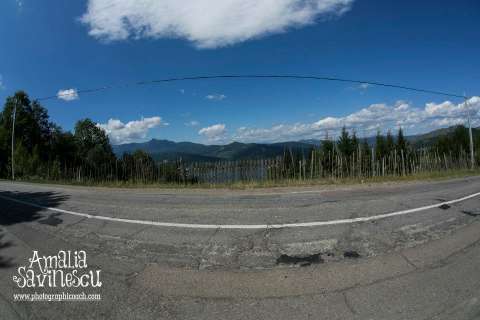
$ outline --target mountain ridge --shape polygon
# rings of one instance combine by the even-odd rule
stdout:
[[[122,144],[113,146],[114,153],[120,156],[124,153],[132,153],[139,149],[149,154],[157,161],[172,161],[180,158],[186,161],[211,162],[226,160],[243,160],[272,158],[283,155],[286,149],[306,154],[312,148],[322,146],[323,140],[312,139],[271,143],[248,143],[234,142],[224,145],[208,145],[186,141],[176,142],[164,139],[152,139],[146,142]],[[456,126],[446,128],[438,129],[422,134],[406,136],[405,138],[414,146],[423,146],[431,144],[439,137],[452,133]],[[367,137],[367,142],[371,145],[375,145],[375,137]],[[476,127],[473,134],[480,135],[480,129]]]

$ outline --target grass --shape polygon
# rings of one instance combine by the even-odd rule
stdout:
[[[271,181],[263,181],[235,183],[228,186],[229,188],[236,189],[261,188],[276,187],[314,186],[329,185],[348,185],[371,184],[406,182],[423,181],[438,181],[480,175],[480,169],[475,170],[451,170],[447,171],[422,173],[414,175],[404,176],[388,176],[382,177],[360,178],[329,179],[325,178],[321,179],[293,180]]]
[[[128,182],[98,182],[82,183],[70,181],[50,181],[42,179],[19,179],[19,181],[47,184],[61,185],[82,186],[107,187],[114,188],[152,188],[185,189],[225,189],[240,190],[260,188],[291,187],[328,186],[343,185],[350,185],[373,184],[392,183],[422,181],[436,181],[480,175],[480,168],[473,170],[451,170],[420,173],[415,175],[403,176],[388,176],[382,177],[360,178],[328,179],[329,178],[300,180],[296,179],[288,179],[277,181],[258,181],[240,182],[225,184],[189,184],[185,185],[172,183],[155,183],[147,184]]]

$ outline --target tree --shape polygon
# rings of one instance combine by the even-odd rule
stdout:
[[[398,131],[396,147],[399,152],[402,151],[404,152],[405,155],[407,149],[408,143],[404,136],[402,128],[400,127]]]
[[[15,171],[17,176],[24,176],[28,175],[31,171],[31,168],[30,155],[28,151],[23,144],[22,141],[17,141],[16,146],[14,150],[15,164]]]
[[[50,161],[58,160],[61,164],[62,163],[66,164],[70,166],[74,166],[80,162],[81,162],[78,156],[77,147],[75,138],[73,134],[69,132],[62,132],[60,128],[56,128],[56,129],[52,134],[51,144],[52,156],[50,157]]]
[[[376,140],[376,155],[377,159],[380,159],[386,155],[386,144],[385,137],[382,135],[380,131],[377,131]]]
[[[359,142],[355,131],[353,131],[351,141],[351,147],[352,153],[354,153],[358,151],[359,146]]]
[[[77,148],[78,156],[89,165],[96,166],[106,163],[115,159],[108,137],[105,131],[99,127],[91,120],[87,118],[79,121],[76,123],[74,137]]]
[[[394,151],[395,147],[395,142],[390,130],[388,130],[385,143],[385,154],[388,155],[389,155]]]
[[[337,143],[338,150],[343,154],[342,155],[346,157],[350,157],[353,151],[352,148],[352,140],[345,126],[342,129],[340,137]]]
[[[327,131],[325,138],[322,142],[320,151],[321,155],[322,163],[323,168],[329,172],[331,171],[333,163],[333,158],[335,146],[334,142],[330,139]]]
[[[461,152],[469,152],[469,136],[468,129],[461,125],[455,127],[452,131],[437,138],[433,146],[441,154],[448,154],[451,152],[455,155],[460,155]]]
[[[370,147],[366,138],[365,137],[362,141],[362,143],[360,145],[361,154],[364,156],[369,155],[370,153]]]
[[[26,93],[22,91],[17,91],[13,97],[7,97],[3,110],[0,117],[0,149],[1,153],[0,160],[0,174],[4,174],[10,170],[9,165],[11,162],[11,152],[12,122],[14,109],[16,109],[15,134],[16,139],[15,148],[19,145],[22,149],[19,152],[19,156],[29,158],[33,156],[37,163],[48,161],[47,160],[51,154],[50,146],[51,142],[52,125],[49,121],[48,111],[36,101],[31,101]],[[29,175],[32,171],[24,167],[21,171]],[[26,164],[28,161],[21,159],[19,160]]]
[[[154,160],[149,154],[142,150],[136,150],[133,154],[132,156],[134,161],[137,165],[139,165],[144,169],[148,171],[152,171],[155,166],[155,162]]]
[[[322,141],[321,146],[321,153],[322,153],[324,157],[328,157],[329,154],[333,154],[334,149],[334,145],[333,141],[329,139],[328,135],[327,133],[326,139]]]
[[[450,144],[450,148],[454,150],[455,150],[455,152],[459,153],[463,151],[469,152],[470,148],[469,139],[469,135],[468,130],[465,126],[461,125],[457,125],[454,129]]]
[[[9,142],[8,130],[2,126],[0,126],[0,176],[6,176],[9,169],[9,155],[10,155],[9,151],[9,147],[8,140]],[[2,114],[1,112],[0,114],[0,118],[1,118]],[[0,119],[0,124],[2,122]]]
[[[321,146],[321,151],[323,155],[324,156],[328,156],[329,154],[333,154],[335,146],[334,147],[334,142],[330,140],[323,140]]]

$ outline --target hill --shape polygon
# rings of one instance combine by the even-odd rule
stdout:
[[[441,137],[452,135],[458,126],[453,126],[451,127],[439,129],[423,134],[411,136],[407,138],[410,143],[414,146],[418,147],[425,146],[429,146],[433,144]],[[472,128],[472,133],[475,141],[480,138],[480,128]]]
[[[267,144],[234,142],[226,145],[207,145],[189,142],[175,142],[167,140],[161,140],[153,139],[144,143],[133,143],[113,146],[114,153],[120,156],[124,153],[132,153],[137,150],[142,150],[148,153],[157,161],[171,161],[182,158],[184,161],[209,162],[224,160],[240,160],[272,158],[283,155],[286,149],[302,153],[306,155],[311,148],[321,146],[322,141],[314,139]],[[440,137],[452,134],[456,127],[454,126],[449,128],[439,129],[423,134],[408,136],[406,138],[414,147],[428,146],[434,143]],[[475,138],[480,138],[480,127],[473,130]],[[375,145],[375,137],[368,137],[367,142],[371,145]]]
[[[144,143],[133,143],[113,146],[114,153],[120,156],[124,153],[132,153],[137,150],[147,151],[156,161],[173,160],[181,158],[186,161],[195,161],[202,162],[224,160],[236,160],[259,159],[272,158],[283,155],[285,149],[291,149],[297,152],[303,152],[305,153],[313,147],[311,144],[299,142],[289,142],[270,144],[243,143],[235,142],[225,145],[206,145],[188,142],[175,142],[167,140],[159,140],[153,139]]]

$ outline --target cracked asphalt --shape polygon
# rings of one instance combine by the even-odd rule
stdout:
[[[329,186],[243,190],[165,189],[112,189],[0,182],[0,319],[223,319],[227,317],[231,319],[480,319],[480,197],[442,207],[400,216],[366,222],[327,226],[272,229],[190,229],[155,226],[91,219],[22,204],[7,199],[15,199],[42,206],[93,215],[150,221],[197,224],[275,224],[313,222],[366,217],[435,204],[480,192],[480,176],[444,181],[345,186]],[[26,265],[34,249],[45,255],[55,254],[60,250],[83,250],[87,251],[89,268],[101,270],[103,286],[95,292],[102,294],[102,301],[95,302],[13,302],[13,293],[40,292],[39,288],[19,289],[12,279],[19,266]]]

